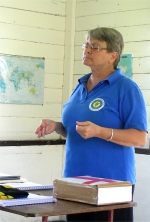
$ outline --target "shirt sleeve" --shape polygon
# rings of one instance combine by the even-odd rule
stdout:
[[[148,131],[147,120],[147,116],[146,107],[143,95],[141,91],[137,85],[134,85],[131,87],[121,96],[120,101],[120,110],[121,116],[124,122],[124,127],[125,129],[134,128],[138,130],[143,130]]]

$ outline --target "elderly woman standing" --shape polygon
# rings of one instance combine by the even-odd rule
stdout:
[[[62,123],[51,120],[43,119],[40,124],[35,133],[40,137],[55,131],[66,138],[66,156],[63,176],[65,177],[89,175],[95,177],[99,177],[126,181],[130,181],[134,187],[136,181],[135,158],[134,146],[145,146],[147,133],[147,121],[145,103],[141,91],[135,82],[123,75],[121,69],[117,68],[124,45],[123,38],[121,34],[116,29],[102,27],[91,30],[87,33],[86,41],[82,46],[83,52],[82,63],[90,67],[91,72],[82,77],[78,80],[78,84],[74,90],[68,102],[64,104],[62,116]],[[67,215],[67,221],[107,221],[107,212],[99,212],[97,213],[88,213],[72,215]],[[114,217],[114,221],[133,221],[133,208],[123,209],[115,210]]]

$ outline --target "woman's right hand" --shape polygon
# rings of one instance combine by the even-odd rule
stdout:
[[[46,119],[42,119],[40,124],[37,129],[36,128],[35,134],[37,134],[38,138],[43,137],[46,135],[51,133],[55,131],[57,124],[58,123],[52,120]]]

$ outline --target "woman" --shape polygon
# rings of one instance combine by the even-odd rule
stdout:
[[[55,131],[66,138],[66,154],[64,172],[63,176],[67,177],[83,175],[89,175],[95,177],[99,177],[126,181],[130,181],[133,186],[133,191],[136,180],[135,171],[135,159],[134,146],[145,146],[147,133],[147,124],[145,103],[141,92],[136,83],[123,75],[121,69],[117,68],[121,55],[124,46],[123,37],[117,30],[110,28],[97,28],[87,32],[86,43],[82,45],[83,51],[82,63],[91,69],[92,72],[80,78],[78,83],[69,100],[63,107],[62,119],[62,123],[55,122],[51,120],[42,120],[40,125],[35,132],[39,138]],[[107,212],[70,215],[67,216],[67,221],[107,221]],[[133,221],[133,208],[116,210],[114,214],[114,221]]]

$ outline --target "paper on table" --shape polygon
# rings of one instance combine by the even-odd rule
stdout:
[[[55,198],[52,196],[43,196],[29,193],[29,196],[26,198],[10,199],[4,200],[0,200],[0,206],[6,207],[9,206],[27,205],[30,204],[28,205],[33,204],[39,204],[46,203],[55,202],[57,201],[56,198]]]
[[[43,185],[31,182],[26,182],[22,183],[5,183],[8,185],[14,188],[18,188],[20,190],[40,190],[53,189],[53,185],[51,184]]]

